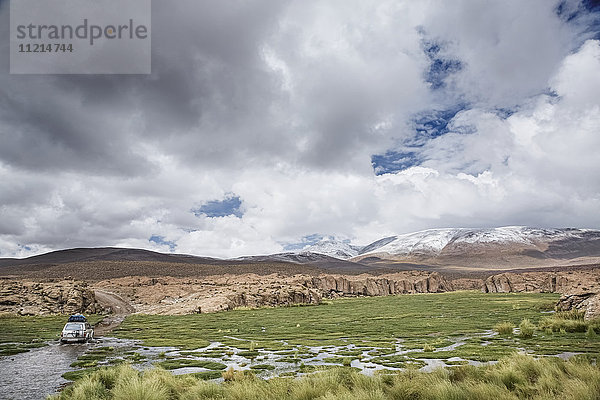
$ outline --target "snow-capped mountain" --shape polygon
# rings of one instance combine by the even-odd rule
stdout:
[[[227,260],[232,261],[246,263],[292,263],[316,268],[322,271],[327,271],[339,273],[357,273],[372,272],[376,269],[372,266],[354,262],[325,254],[321,252],[315,252],[303,250],[296,252],[290,252],[253,256],[245,256]]]
[[[600,230],[567,228],[561,229],[545,229],[520,226],[508,226],[495,228],[455,228],[433,229],[383,238],[365,246],[358,246],[330,237],[324,239],[295,253],[297,257],[302,254],[322,254],[344,260],[360,261],[366,258],[402,262],[417,262],[431,264],[463,264],[484,263],[526,265],[534,266],[541,264],[541,260],[556,259],[574,259],[580,257],[600,257]]]
[[[536,247],[556,241],[600,239],[600,231],[585,229],[543,229],[518,226],[481,229],[461,228],[433,229],[387,238],[387,242],[380,246],[368,245],[359,254],[377,253],[402,254],[439,254],[450,246],[498,244],[517,244]]]
[[[231,259],[229,260],[238,261],[263,262],[289,262],[301,264],[307,264],[332,258],[324,253],[319,253],[301,250],[297,252],[289,252],[251,256],[244,256]]]
[[[310,246],[303,248],[302,252],[320,253],[341,259],[348,259],[357,256],[363,247],[349,244],[348,242],[330,238],[326,238]]]
[[[436,263],[462,263],[471,264],[475,262],[487,263],[492,262],[499,264],[526,263],[533,266],[540,264],[540,260],[557,259],[574,259],[580,257],[600,257],[600,230],[566,228],[562,229],[544,229],[519,226],[508,226],[496,228],[461,228],[433,229],[389,237],[365,246],[353,260],[357,261],[369,257],[398,261],[413,261],[418,260]]]

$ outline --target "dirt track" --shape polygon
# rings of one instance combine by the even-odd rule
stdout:
[[[97,301],[105,308],[111,308],[111,314],[98,323],[94,328],[94,332],[95,336],[101,336],[105,335],[120,325],[127,315],[135,312],[135,309],[121,297],[119,295],[103,290],[95,290],[95,296]]]

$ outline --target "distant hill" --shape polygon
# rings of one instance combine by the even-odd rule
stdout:
[[[349,260],[340,259],[326,254],[307,251],[301,252],[289,252],[270,255],[252,256],[240,257],[228,261],[236,261],[248,263],[291,263],[312,266],[327,272],[338,272],[353,273],[376,272],[384,267],[370,266]],[[389,273],[389,270],[384,271]]]
[[[56,278],[70,276],[81,278],[100,279],[135,275],[146,276],[198,276],[247,273],[265,274],[280,273],[289,275],[298,273],[317,274],[322,272],[346,274],[357,274],[369,272],[391,272],[384,267],[366,265],[321,254],[306,252],[300,254],[294,253],[287,253],[259,256],[242,257],[234,259],[221,259],[180,254],[162,253],[140,249],[110,248],[80,248],[61,250],[21,259],[9,258],[0,259],[0,276],[23,276]]]
[[[21,259],[7,258],[0,258],[0,267],[8,266],[38,264],[52,265],[79,262],[102,261],[142,261],[165,262],[207,264],[225,262],[222,260],[205,257],[198,257],[189,255],[171,254],[166,254],[142,249],[122,248],[104,247],[102,248],[77,248],[61,250],[51,252]]]

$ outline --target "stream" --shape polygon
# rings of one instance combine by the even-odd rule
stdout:
[[[69,365],[76,360],[79,355],[83,354],[90,345],[86,344],[68,345],[60,345],[56,342],[51,342],[48,346],[34,349],[27,352],[0,358],[0,386],[2,390],[0,394],[0,399],[14,399],[35,400],[44,399],[47,395],[55,393],[61,385],[69,382],[60,376],[66,372],[72,370]]]
[[[107,337],[83,344],[60,344],[56,341],[48,342],[48,346],[31,349],[30,351],[9,356],[0,357],[0,400],[37,400],[44,399],[49,395],[56,393],[62,386],[71,382],[64,379],[61,375],[66,372],[76,370],[69,365],[78,359],[76,358],[92,348],[104,346],[112,346],[117,347],[130,346],[134,343],[129,340],[121,340]]]

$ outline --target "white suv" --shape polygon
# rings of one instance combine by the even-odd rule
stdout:
[[[85,342],[89,340],[93,339],[94,331],[90,324],[87,322],[67,322],[62,331],[60,341],[61,343],[78,342]]]

